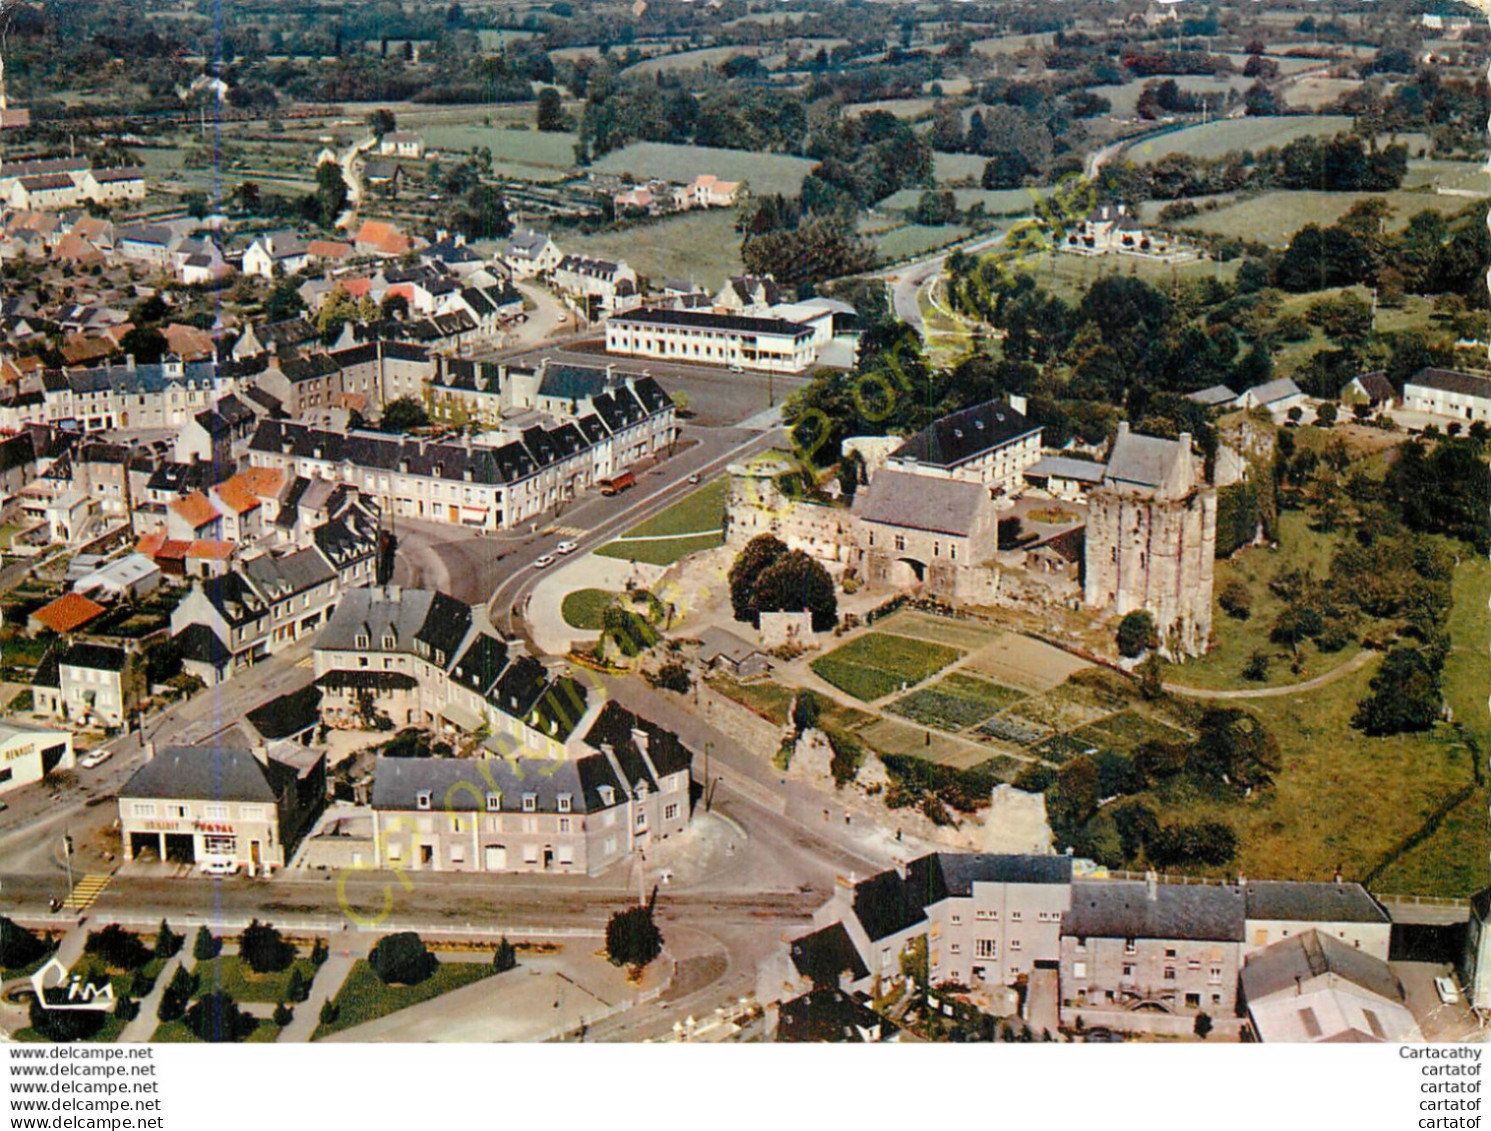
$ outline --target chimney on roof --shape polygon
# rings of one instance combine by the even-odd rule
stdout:
[[[1124,420],[1119,422],[1118,426],[1117,437],[1122,438],[1128,435],[1130,430],[1128,420]]]
[[[1158,874],[1153,868],[1146,871],[1145,879],[1146,887],[1146,898],[1151,902],[1157,901],[1159,880]]]

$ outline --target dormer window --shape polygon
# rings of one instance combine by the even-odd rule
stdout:
[[[522,795],[522,808],[524,812],[532,813],[537,811],[537,795],[529,792]]]
[[[382,647],[387,650],[392,650],[395,646],[395,637],[391,634],[385,634],[382,638]]]
[[[564,813],[571,812],[571,795],[567,794],[559,794],[557,800],[557,807],[559,812]]]
[[[607,785],[603,785],[597,788],[602,803],[606,806],[610,806],[614,804],[614,787]]]
[[[431,809],[432,799],[432,793],[428,790],[420,790],[416,796],[416,806],[418,810],[427,811]]]
[[[501,795],[496,792],[490,792],[486,794],[486,808],[488,812],[495,812],[500,811]]]
[[[369,648],[370,640],[366,633],[358,633],[355,641],[357,648]]]
[[[638,781],[635,792],[638,800],[645,800],[648,794],[648,787],[646,783]]]

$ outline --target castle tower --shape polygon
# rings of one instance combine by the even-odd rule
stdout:
[[[1095,610],[1112,609],[1118,617],[1142,608],[1153,615],[1163,648],[1199,656],[1207,649],[1211,626],[1217,499],[1215,488],[1204,482],[1199,461],[1192,451],[1190,434],[1182,433],[1177,441],[1131,433],[1126,421],[1120,426],[1101,485],[1090,494],[1085,547],[1084,604]]]

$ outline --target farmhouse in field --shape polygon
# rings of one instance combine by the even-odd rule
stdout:
[[[1405,382],[1402,405],[1405,410],[1445,416],[1466,421],[1491,421],[1491,377],[1430,367],[1420,370]]]

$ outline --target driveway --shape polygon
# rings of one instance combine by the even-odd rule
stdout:
[[[1394,962],[1389,965],[1403,984],[1407,995],[1407,1006],[1417,1020],[1424,1037],[1428,1042],[1484,1041],[1487,1035],[1477,1024],[1463,996],[1460,1002],[1449,1006],[1441,1001],[1434,985],[1434,978],[1440,976],[1454,977],[1452,965],[1421,962]]]

